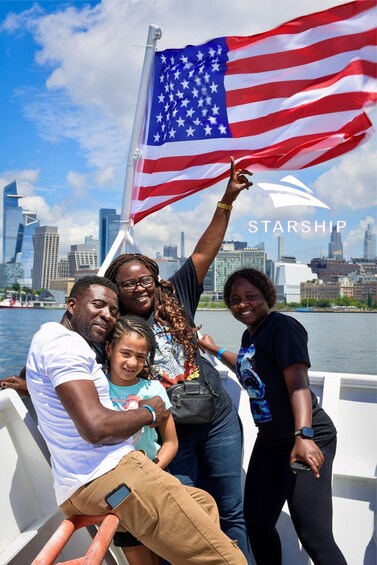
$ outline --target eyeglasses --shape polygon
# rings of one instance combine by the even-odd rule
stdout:
[[[153,276],[143,276],[138,280],[130,279],[117,284],[126,292],[133,292],[139,285],[144,288],[147,288],[152,286],[154,282],[154,280]]]

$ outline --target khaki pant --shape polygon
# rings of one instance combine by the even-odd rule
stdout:
[[[140,451],[134,451],[124,457],[114,469],[78,490],[73,496],[61,505],[62,512],[68,517],[77,514],[95,515],[110,512],[109,508],[105,501],[105,496],[123,482],[131,489],[132,493],[111,511],[120,518],[120,529],[129,531],[150,549],[174,565],[219,565],[223,564],[236,565],[246,565],[246,560],[237,545],[220,530],[218,523],[218,514],[215,502],[209,494],[199,489],[184,486],[174,477],[159,468]]]

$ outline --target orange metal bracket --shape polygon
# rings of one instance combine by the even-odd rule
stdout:
[[[114,534],[119,524],[119,518],[112,514],[90,516],[78,515],[63,520],[63,521],[34,560],[31,565],[52,565],[76,529],[93,525],[100,525],[99,529],[85,555],[76,559],[62,562],[59,564],[72,565],[101,565],[104,557],[112,540]]]

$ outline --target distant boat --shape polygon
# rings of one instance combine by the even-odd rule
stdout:
[[[313,308],[311,307],[298,307],[294,310],[297,312],[309,312],[313,311]]]
[[[17,300],[10,298],[6,298],[1,301],[0,302],[0,308],[33,308],[33,303],[29,302],[21,302]]]

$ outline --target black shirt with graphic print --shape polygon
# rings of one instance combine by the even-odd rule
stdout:
[[[310,368],[310,362],[307,345],[308,339],[306,329],[293,317],[276,312],[271,312],[252,337],[248,328],[243,334],[240,348],[248,351],[253,344],[251,359],[252,369],[250,379],[247,380],[245,388],[252,385],[254,380],[253,371],[258,376],[263,386],[261,390],[254,394],[249,390],[251,408],[258,412],[259,396],[263,395],[264,404],[254,420],[258,428],[258,435],[264,442],[273,445],[293,445],[294,439],[294,420],[287,387],[284,379],[283,370],[294,363],[304,363]],[[336,430],[331,419],[320,406],[314,393],[311,390],[312,404],[312,426],[314,430],[314,440],[320,448],[326,445],[336,434]]]

